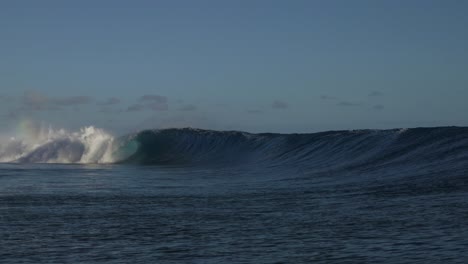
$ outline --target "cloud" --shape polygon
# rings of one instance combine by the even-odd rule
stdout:
[[[110,97],[112,98],[108,98],[106,101],[99,103],[97,104],[99,105],[108,106],[112,105],[116,105],[121,103],[121,100],[115,97]]]
[[[321,94],[320,99],[325,100],[336,100],[337,98],[333,96],[326,95],[322,95]]]
[[[87,104],[91,102],[92,98],[88,96],[80,96],[58,97],[50,97],[46,95],[36,91],[25,91],[21,99],[23,109],[36,111],[49,110],[59,110],[63,107],[77,106]]]
[[[382,92],[378,91],[372,91],[367,95],[370,97],[374,97],[383,96],[384,94]]]
[[[48,97],[42,94],[35,91],[27,91],[23,93],[22,101],[23,105],[26,109],[33,110],[50,110],[49,101],[50,101]]]
[[[378,104],[376,106],[375,104],[372,108],[372,109],[377,110],[383,110],[384,109],[384,105]]]
[[[144,95],[139,98],[140,103],[141,102],[153,102],[166,103],[167,101],[167,97],[158,95]]]
[[[271,106],[273,107],[271,108],[278,109],[285,109],[289,107],[289,105],[285,102],[277,100],[273,102]]]
[[[148,108],[154,111],[164,111],[168,110],[168,104],[166,103],[152,103],[147,105]]]
[[[88,96],[70,96],[72,97],[54,98],[50,99],[50,102],[58,106],[74,106],[86,104],[90,103],[92,100],[92,98]]]
[[[179,107],[179,111],[193,111],[197,110],[197,107],[195,105],[189,104],[190,105],[185,105],[180,108]]]
[[[363,103],[354,102],[346,101],[342,101],[340,102],[336,105],[341,106],[348,107],[361,106],[362,104]]]
[[[126,111],[128,112],[132,112],[148,110],[159,111],[165,111],[169,109],[168,105],[168,101],[167,97],[158,95],[143,95],[138,99],[138,103],[133,105],[129,106]]]
[[[140,97],[139,102],[145,106],[148,109],[155,111],[164,111],[168,110],[168,101],[167,97],[158,95],[142,95],[144,96]]]
[[[104,106],[99,109],[100,114],[101,113],[112,114],[120,113],[124,110],[120,109],[115,109],[111,107],[105,106]]]
[[[132,105],[127,108],[127,112],[131,112],[142,111],[148,108],[144,105],[140,104],[135,104],[133,105]]]
[[[259,114],[263,113],[263,111],[255,109],[251,110],[247,110],[247,113],[252,114]]]

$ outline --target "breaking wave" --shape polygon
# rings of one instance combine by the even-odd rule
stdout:
[[[182,129],[148,130],[116,138],[103,130],[92,127],[87,127],[73,133],[62,130],[55,131],[50,129],[32,140],[21,140],[12,138],[0,145],[0,162],[36,163],[114,163],[152,165],[215,166],[228,166],[249,165],[273,167],[288,166],[311,172],[326,171],[343,171],[366,172],[398,167],[398,171],[413,170],[429,172],[457,171],[461,173],[468,173],[468,128],[460,127],[417,128],[409,129],[336,131],[307,134],[275,134],[271,133],[255,134],[233,131],[216,131],[186,128]]]

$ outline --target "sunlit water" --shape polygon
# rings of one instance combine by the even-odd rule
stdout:
[[[427,173],[418,177],[376,177],[340,175],[329,173],[309,175],[296,168],[255,167],[219,168],[115,165],[1,164],[0,172],[0,262],[5,263],[364,263],[465,263],[468,258],[468,190],[465,172],[449,175]]]

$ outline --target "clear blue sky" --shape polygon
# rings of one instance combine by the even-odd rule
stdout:
[[[468,126],[468,1],[298,1],[19,1],[0,1],[0,125],[9,128],[24,119],[43,121],[59,127],[73,128],[89,125],[106,128],[121,133],[134,129],[188,126],[223,130],[245,130],[255,132],[311,132],[335,129],[381,128],[452,125]]]

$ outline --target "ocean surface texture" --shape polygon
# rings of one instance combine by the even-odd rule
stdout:
[[[91,126],[77,133],[61,131],[44,131],[29,139],[11,139],[0,146],[0,263],[468,263],[468,128],[452,127],[383,130],[338,131],[309,134],[252,134],[240,132],[222,132],[192,129],[149,130],[117,138]]]

